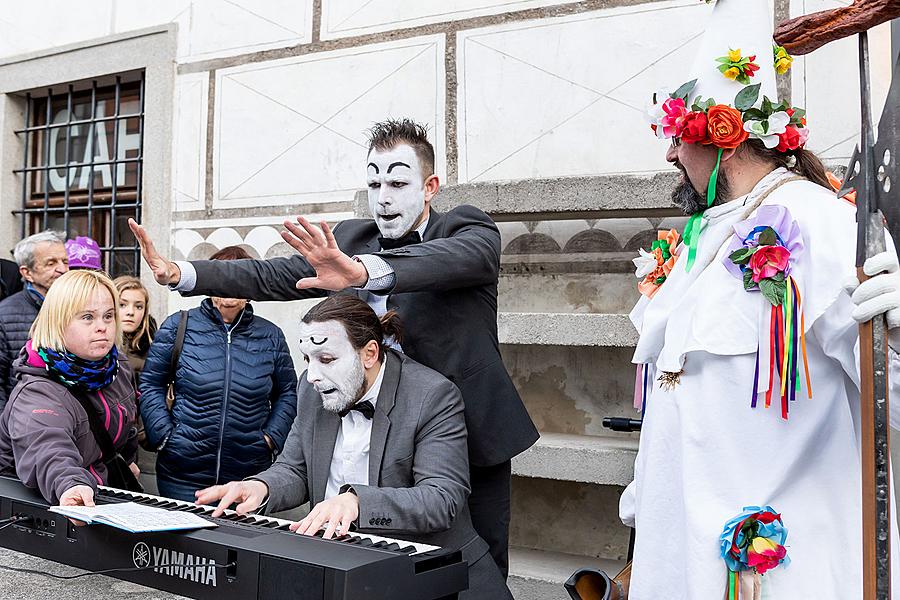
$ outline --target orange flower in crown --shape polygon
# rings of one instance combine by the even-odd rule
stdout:
[[[718,104],[709,108],[707,114],[709,139],[712,144],[720,148],[727,149],[735,148],[748,139],[749,133],[744,130],[744,123],[741,112],[727,105]]]

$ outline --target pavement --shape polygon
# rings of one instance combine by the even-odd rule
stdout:
[[[60,575],[75,575],[85,571],[24,554],[0,548],[0,600],[76,600],[83,598],[125,600],[187,600],[185,597],[149,588],[103,575],[90,575],[71,580],[59,580],[45,574],[49,573]],[[43,574],[14,572],[9,567],[39,571]]]

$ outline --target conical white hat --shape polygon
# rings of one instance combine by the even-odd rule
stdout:
[[[698,79],[690,96],[691,100],[700,95],[704,99],[712,98],[718,103],[733,106],[736,95],[747,85],[727,78],[719,69],[720,63],[716,59],[727,55],[730,50],[740,50],[742,57],[755,56],[759,69],[749,81],[749,85],[761,84],[758,105],[766,95],[772,102],[777,102],[776,76],[773,55],[774,10],[769,0],[718,0],[713,9],[688,80]]]

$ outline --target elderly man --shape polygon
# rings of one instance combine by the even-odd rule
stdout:
[[[511,458],[531,446],[539,436],[503,364],[497,336],[497,290],[501,236],[491,218],[475,207],[463,205],[443,213],[430,208],[440,184],[434,172],[434,153],[424,127],[408,120],[381,122],[372,128],[365,164],[371,219],[356,219],[338,223],[332,233],[325,223],[322,230],[301,218],[281,235],[300,253],[292,257],[249,261],[199,261],[172,263],[159,255],[141,226],[130,222],[157,281],[189,295],[237,296],[258,300],[289,300],[323,296],[349,287],[379,314],[396,309],[407,327],[402,352],[442,374],[459,387],[464,399],[472,486],[469,504],[475,529],[488,543],[501,572],[507,574],[510,507]]]
[[[460,595],[461,600],[513,600],[485,544],[473,528],[466,500],[468,492],[468,456],[462,400],[458,389],[442,375],[385,346],[384,339],[403,339],[397,313],[389,312],[380,319],[364,301],[348,295],[336,295],[313,307],[304,317],[300,330],[300,348],[309,367],[298,388],[298,414],[281,455],[271,468],[247,480],[214,486],[197,492],[198,503],[208,504],[219,500],[218,511],[238,501],[237,512],[250,512],[265,504],[269,511],[289,510],[310,500],[312,512],[290,529],[310,536],[323,529],[325,539],[348,533],[352,524],[364,532],[461,550],[469,566],[469,590]]]
[[[31,326],[38,313],[45,295],[55,280],[68,271],[64,234],[51,231],[44,231],[21,240],[14,248],[14,257],[25,285],[23,289],[0,302],[0,410],[5,406],[9,393],[15,385],[12,364],[27,340]]]

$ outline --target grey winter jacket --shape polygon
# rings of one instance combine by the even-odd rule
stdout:
[[[76,485],[89,485],[96,492],[98,484],[107,484],[107,469],[101,458],[102,452],[91,431],[87,414],[78,400],[65,386],[50,378],[39,356],[24,349],[14,365],[19,380],[0,416],[0,475],[17,477],[28,487],[37,488],[48,502],[57,503],[63,492]],[[120,357],[118,373],[112,383],[98,392],[86,393],[105,426],[118,451],[129,464],[137,458],[137,432],[135,427],[136,397],[133,374],[123,353]]]
[[[41,300],[32,292],[24,289],[0,301],[0,410],[1,412],[16,382],[13,364],[28,339],[31,326],[36,318],[41,306]]]

